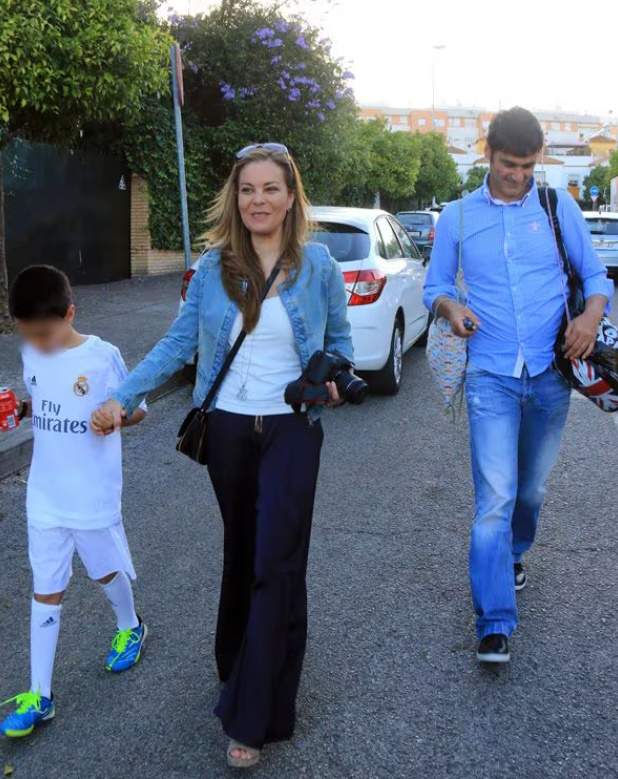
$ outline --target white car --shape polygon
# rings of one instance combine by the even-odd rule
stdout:
[[[331,254],[341,264],[348,298],[348,316],[352,330],[356,369],[365,375],[373,391],[383,394],[396,394],[401,386],[403,354],[416,342],[424,338],[428,327],[428,313],[423,304],[423,289],[426,261],[396,218],[382,210],[338,207],[312,207],[311,216],[314,228],[310,239],[327,245]],[[199,263],[199,259],[184,275],[181,296],[184,300],[189,282]]]
[[[618,212],[601,212],[593,211],[583,213],[590,231],[593,244],[601,260],[606,266],[610,277],[618,277]]]

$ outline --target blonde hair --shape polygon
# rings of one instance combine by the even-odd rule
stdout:
[[[309,230],[309,205],[297,165],[289,154],[271,151],[258,147],[246,156],[237,160],[225,184],[215,198],[207,213],[207,220],[211,225],[204,237],[210,246],[221,250],[221,270],[223,284],[228,295],[238,306],[243,315],[244,328],[250,333],[255,327],[260,317],[262,291],[265,280],[261,265],[252,243],[251,234],[242,221],[238,206],[238,183],[240,174],[244,167],[254,162],[271,160],[282,169],[288,189],[295,194],[294,200],[283,224],[280,264],[288,279],[293,279],[300,270],[303,257],[303,249]]]

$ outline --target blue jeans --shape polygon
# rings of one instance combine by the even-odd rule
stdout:
[[[545,483],[557,458],[569,406],[570,388],[553,367],[532,379],[525,370],[520,378],[498,375],[469,367],[466,379],[466,392],[469,420],[473,477],[475,492],[475,511],[469,559],[472,596],[477,618],[478,639],[492,633],[511,635],[517,624],[513,566],[533,544],[545,492]]]

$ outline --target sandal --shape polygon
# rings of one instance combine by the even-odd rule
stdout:
[[[257,765],[260,760],[261,753],[259,749],[253,748],[240,743],[231,739],[227,751],[227,762],[230,767],[237,768],[249,768]],[[231,753],[235,750],[242,750],[247,753],[248,757],[234,757]]]

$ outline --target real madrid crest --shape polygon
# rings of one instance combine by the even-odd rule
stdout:
[[[85,396],[89,391],[89,386],[88,382],[87,377],[83,376],[79,376],[73,386],[74,393],[78,396]]]

